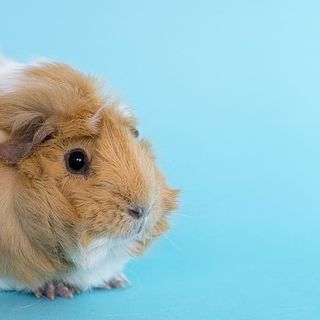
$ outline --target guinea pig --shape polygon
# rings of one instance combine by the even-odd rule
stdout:
[[[109,289],[126,286],[129,282],[122,271],[129,259],[141,255],[153,241],[168,230],[168,214],[177,207],[178,190],[169,187],[164,176],[158,167],[151,146],[147,140],[139,138],[136,120],[130,110],[104,96],[100,85],[97,80],[76,70],[65,64],[45,61],[28,64],[21,64],[1,58],[0,63],[0,262],[0,290],[14,290],[34,293],[38,297],[45,296],[51,300],[56,296],[71,298],[76,293],[95,288]]]

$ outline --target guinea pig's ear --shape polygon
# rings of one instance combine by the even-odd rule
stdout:
[[[29,155],[35,147],[39,145],[44,141],[48,139],[56,130],[56,126],[50,123],[46,123],[40,126],[28,128],[20,135],[16,137],[11,138],[4,142],[0,143],[0,157],[10,163],[16,164],[21,160]]]

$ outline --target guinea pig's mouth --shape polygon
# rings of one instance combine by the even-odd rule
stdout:
[[[144,234],[144,233],[147,228],[147,218],[145,217],[141,219],[138,220],[140,221],[135,221],[133,226],[131,230],[128,232],[127,237],[127,238],[131,238],[135,239],[140,237],[140,236]]]
[[[141,219],[138,223],[137,222],[134,228],[134,233],[137,235],[141,234],[145,228],[146,224],[146,218]]]

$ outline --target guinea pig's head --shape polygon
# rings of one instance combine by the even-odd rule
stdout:
[[[15,80],[13,89],[2,93],[0,84],[0,129],[7,134],[8,139],[0,144],[0,156],[16,173],[16,187],[13,203],[22,228],[30,237],[34,243],[53,255],[68,248],[76,247],[80,244],[86,246],[95,239],[109,239],[117,241],[131,241],[137,244],[136,250],[167,230],[167,214],[176,207],[178,191],[170,188],[157,165],[150,145],[146,140],[139,137],[135,119],[128,110],[102,96],[96,81],[63,64],[42,63],[35,66],[20,68]]]

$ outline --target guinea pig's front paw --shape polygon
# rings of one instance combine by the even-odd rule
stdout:
[[[131,286],[131,282],[128,279],[124,274],[121,273],[107,281],[105,281],[101,288],[104,289],[110,290],[116,288],[123,288],[129,286]]]
[[[37,298],[46,297],[51,300],[54,300],[56,296],[59,296],[65,298],[73,298],[74,294],[76,294],[80,292],[78,288],[72,285],[62,282],[48,282],[50,283],[46,283],[43,287],[38,288],[33,291],[34,294]]]

